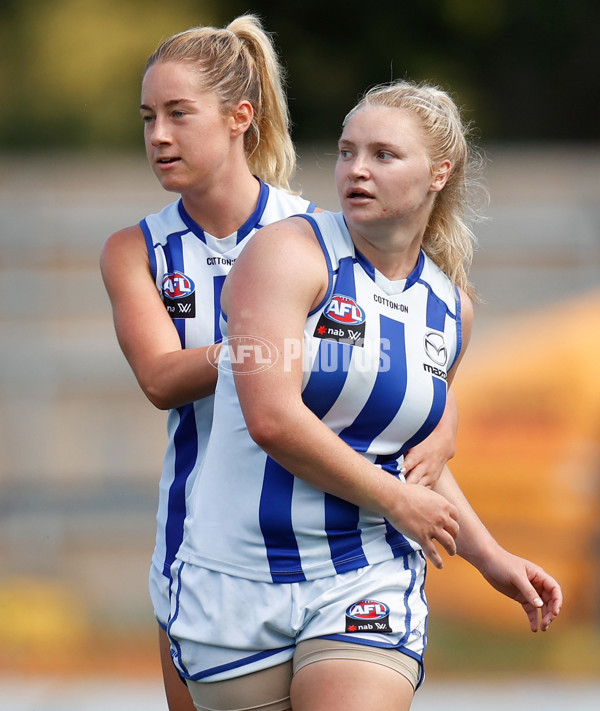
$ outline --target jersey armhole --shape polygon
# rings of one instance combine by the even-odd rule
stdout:
[[[456,301],[456,314],[455,318],[456,322],[456,334],[457,342],[456,351],[452,363],[448,367],[448,371],[452,368],[456,362],[462,350],[463,341],[462,332],[462,305],[460,292],[457,286],[454,286]]]
[[[333,271],[330,257],[327,249],[320,229],[313,217],[307,214],[299,214],[298,217],[301,217],[307,221],[311,225],[319,244],[323,252],[327,267],[328,273],[328,285],[326,293],[318,305],[309,312],[308,316],[311,316],[318,311],[328,302],[332,295],[333,287]]]
[[[149,259],[150,270],[153,278],[156,282],[157,272],[157,263],[151,234],[145,218],[140,221],[139,224],[144,236]]]

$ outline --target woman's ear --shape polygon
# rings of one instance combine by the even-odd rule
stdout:
[[[234,135],[240,135],[245,133],[249,128],[253,121],[254,111],[251,103],[247,100],[243,100],[233,109],[231,114],[232,122],[232,130]]]
[[[445,160],[433,167],[433,177],[431,185],[431,190],[435,192],[441,191],[445,185],[451,173],[452,168],[452,164],[449,160]]]

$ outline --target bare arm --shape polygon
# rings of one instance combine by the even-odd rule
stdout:
[[[436,491],[444,496],[456,506],[460,528],[456,541],[458,554],[478,569],[486,580],[497,590],[521,604],[529,620],[531,630],[535,632],[539,629],[546,631],[555,617],[559,614],[562,603],[562,592],[557,582],[538,565],[510,553],[498,544],[480,520],[462,492],[447,466],[436,486]]]
[[[143,234],[139,226],[133,226],[122,230],[112,235],[105,244],[100,261],[102,275],[112,306],[115,329],[119,343],[144,393],[155,406],[161,409],[177,407],[214,393],[218,370],[208,361],[218,355],[215,348],[182,349],[178,334],[161,300],[150,271],[149,260]]]
[[[454,537],[457,533],[454,508],[447,500],[425,487],[403,483],[375,466],[347,445],[305,406],[301,398],[302,376],[302,359],[281,357],[301,344],[307,314],[323,299],[327,286],[327,271],[322,252],[308,224],[299,217],[262,228],[244,250],[232,270],[224,287],[222,303],[228,318],[229,338],[233,344],[241,337],[266,339],[276,347],[280,356],[271,368],[250,374],[236,371],[236,386],[250,435],[271,456],[289,471],[318,488],[385,517],[399,530],[419,542],[434,565],[441,568],[442,562],[435,541],[442,545],[450,554],[454,554]],[[234,357],[233,363],[239,363],[243,358]]]

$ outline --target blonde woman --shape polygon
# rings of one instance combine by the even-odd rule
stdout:
[[[111,300],[117,337],[144,393],[155,406],[168,411],[168,441],[159,488],[156,543],[150,572],[150,592],[158,624],[162,665],[170,711],[187,711],[193,707],[186,688],[173,667],[166,630],[169,614],[170,568],[182,539],[186,492],[190,490],[201,463],[211,425],[217,370],[211,361],[219,351],[211,346],[220,340],[219,297],[225,278],[240,252],[260,227],[292,214],[314,211],[314,204],[289,191],[289,182],[295,170],[296,158],[289,131],[290,126],[282,68],[271,39],[256,16],[244,14],[224,28],[196,27],[167,38],[148,59],[142,85],[141,109],[146,149],[151,168],[164,189],[181,196],[161,211],[109,237],[101,258],[102,275]],[[406,466],[414,480],[429,485],[437,479],[446,460],[453,454],[456,416],[452,407],[426,445],[411,449]]]
[[[246,248],[229,275],[222,297],[227,349],[221,359],[212,430],[201,472],[190,494],[183,542],[173,566],[172,606],[169,630],[175,662],[189,687],[197,709],[287,711],[407,711],[423,675],[428,610],[424,590],[426,559],[441,568],[440,547],[473,563],[494,586],[523,605],[533,631],[547,629],[561,607],[559,584],[539,567],[507,552],[494,541],[464,498],[447,467],[432,488],[407,483],[403,471],[405,452],[435,429],[444,411],[447,393],[469,341],[473,315],[467,276],[473,238],[464,218],[468,211],[470,154],[459,112],[449,96],[436,88],[401,82],[372,90],[344,119],[335,176],[342,211],[294,217],[264,228]]]

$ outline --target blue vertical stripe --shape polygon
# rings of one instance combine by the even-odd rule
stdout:
[[[386,520],[385,524],[386,526],[386,531],[385,538],[395,558],[397,558],[412,552],[412,547],[404,535],[396,529]]]
[[[172,626],[179,616],[180,606],[180,598],[182,585],[181,576],[185,564],[182,562],[179,566],[175,578],[177,582],[175,594],[175,609],[173,615],[170,617],[167,628],[167,632],[169,635],[169,639],[174,651],[174,657],[176,657],[179,667],[187,674],[187,669],[182,660],[182,651],[178,641],[170,636],[170,631]]]
[[[428,328],[433,329],[444,332],[446,317],[448,313],[446,304],[434,294],[430,287],[428,285],[428,293],[426,311],[426,324]]]
[[[405,592],[404,597],[405,617],[404,615],[405,631],[405,635],[398,641],[398,646],[402,646],[408,641],[412,628],[412,612],[410,603],[410,599],[415,587],[416,581],[416,573],[415,569],[410,567],[409,562],[405,555],[404,560],[404,570],[410,570],[410,582],[407,586]]]
[[[405,327],[403,323],[380,315],[380,343],[390,343],[390,350],[386,351],[389,367],[379,370],[367,402],[352,424],[340,433],[340,437],[354,449],[361,452],[366,452],[372,442],[392,421],[397,414],[406,395],[407,377],[407,369],[405,335]]]
[[[215,344],[222,340],[222,335],[220,327],[220,316],[221,312],[220,303],[222,289],[227,275],[213,276],[213,316],[214,330],[213,339]]]
[[[164,570],[166,576],[170,574],[169,570],[181,543],[183,535],[183,525],[186,513],[186,484],[188,477],[195,467],[198,456],[198,446],[197,427],[193,405],[191,403],[176,409],[179,415],[179,423],[175,432],[173,440],[175,452],[174,477],[169,490],[168,499],[168,515],[165,529],[166,551]],[[168,236],[168,248],[165,252],[168,273],[177,271],[185,273],[185,265],[182,232]],[[172,319],[178,333],[182,347],[185,348],[185,319]]]
[[[447,391],[447,385],[445,381],[438,377],[432,375],[433,395],[432,404],[428,415],[424,423],[421,427],[404,445],[401,451],[405,452],[426,438],[434,430],[442,416],[446,405]]]
[[[309,379],[302,393],[303,402],[319,419],[323,419],[338,398],[345,384],[348,372],[348,368],[341,368],[337,365],[349,360],[348,352],[353,346],[333,341],[321,340]]]
[[[460,293],[457,286],[455,287],[456,309],[455,322],[457,343],[456,344],[456,350],[453,358],[448,364],[448,370],[451,370],[462,349],[463,344],[462,329],[462,315]],[[452,317],[450,313],[448,317]]]
[[[348,366],[342,368],[339,364],[350,363],[353,347],[347,344],[323,339],[320,342],[311,373],[302,394],[303,401],[310,410],[322,420],[338,398],[345,384],[348,373]],[[341,294],[352,299],[356,299],[356,290],[353,258],[347,257],[340,260],[334,283],[330,284],[329,294]],[[315,231],[325,255],[328,253],[321,236],[315,226]],[[313,224],[311,219],[305,216],[308,222]],[[331,266],[328,260],[328,268]]]
[[[358,527],[359,519],[359,507],[330,494],[325,494],[325,525],[332,561],[338,574],[349,570],[369,565],[363,551],[361,533]]]
[[[433,391],[432,405],[425,421],[421,427],[402,447],[401,451],[405,452],[426,438],[435,428],[441,419],[446,405],[447,391],[447,384],[445,380],[432,374],[431,376]],[[448,312],[446,304],[434,294],[430,287],[426,285],[428,289],[426,312],[426,327],[432,329],[443,332],[445,328]]]
[[[168,499],[168,516],[165,529],[166,551],[164,570],[165,575],[170,576],[170,567],[180,546],[183,536],[183,526],[186,513],[186,484],[188,477],[194,468],[198,457],[198,445],[197,428],[193,404],[188,404],[177,409],[180,419],[177,429],[174,435],[175,459],[174,471],[175,476],[169,490]]]
[[[178,271],[185,274],[185,267],[183,249],[183,244],[182,233],[169,235],[167,246],[165,250],[165,255],[167,266],[168,273]],[[185,325],[186,319],[174,318],[173,323],[178,333],[182,348],[186,348],[185,339]]]
[[[265,465],[262,491],[259,507],[259,521],[265,545],[273,582],[280,583],[300,582],[305,580],[298,547],[292,524],[292,500],[294,484],[294,476],[268,456]]]

